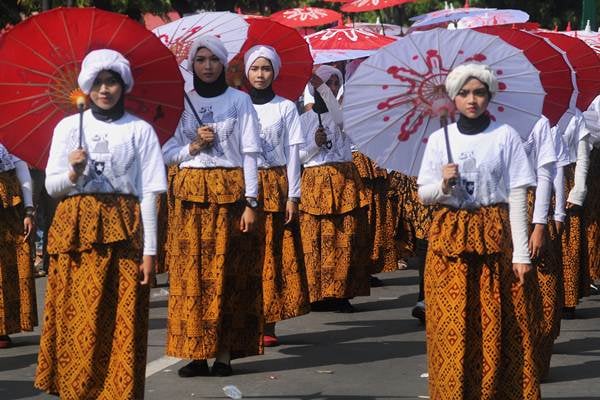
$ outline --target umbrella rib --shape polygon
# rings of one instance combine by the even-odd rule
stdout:
[[[13,37],[8,36],[12,39],[12,40],[20,45],[30,51],[44,61],[51,66],[57,70],[58,66],[49,60],[33,48],[27,45],[26,43],[19,40]]]
[[[43,159],[45,155],[49,153],[49,150],[51,146],[52,141],[48,141],[44,148],[42,152],[39,152],[40,156],[36,161],[36,165],[39,165],[41,160]]]
[[[18,116],[14,119],[7,122],[3,125],[0,126],[0,129],[3,129],[17,121],[22,119],[43,109],[52,105],[52,103],[48,102],[34,109],[32,109],[25,113]]]
[[[73,44],[68,30],[66,20],[63,12],[60,13],[65,35],[67,39],[69,47],[70,52],[71,50],[72,59],[76,61],[76,56],[74,52]]]
[[[153,36],[146,36],[143,40],[139,42],[133,47],[126,52],[125,55],[129,55],[135,51],[137,49],[144,44],[149,40],[155,37],[155,36],[151,35]],[[163,57],[163,58],[156,60],[155,60],[143,65],[148,65],[153,63],[155,61],[159,61],[164,59],[168,57]],[[172,53],[168,52],[170,53],[169,55],[171,58],[172,54]]]
[[[91,18],[90,28],[88,36],[88,39],[85,52],[91,48],[92,38],[92,32],[96,31],[95,30],[96,14],[96,12],[93,12]]]
[[[110,47],[111,46],[113,41],[118,35],[118,34],[123,26],[126,22],[127,21],[127,17],[121,20],[121,21],[114,31],[113,34],[106,44],[106,47]]]
[[[25,101],[26,101],[47,97],[47,93],[41,93],[43,94],[32,95],[34,96],[24,97],[20,98],[11,100],[6,102],[0,102],[0,106],[4,106],[6,105],[19,103]]]
[[[170,59],[173,57],[173,53],[169,52],[164,56],[160,58],[158,58],[152,59],[147,62],[143,64],[137,64],[135,68],[133,68],[134,71],[155,63]]]
[[[184,83],[180,80],[157,80],[155,81],[150,81],[136,82],[136,86],[150,85],[157,84],[171,84]]]
[[[30,72],[46,77],[50,79],[54,79],[54,76],[51,75],[41,71],[37,70],[11,62],[5,61],[0,61],[0,64],[4,64],[18,68],[22,69],[26,71]]]
[[[531,111],[519,108],[510,104],[503,103],[496,100],[491,103],[496,104],[521,112],[529,115],[540,118],[539,117],[540,113],[532,112]]]
[[[55,109],[51,112],[41,121],[34,127],[30,130],[29,135],[22,137],[22,139],[15,144],[14,143],[14,147],[17,147],[27,140],[32,133],[33,132],[55,115],[58,110],[56,109]]]

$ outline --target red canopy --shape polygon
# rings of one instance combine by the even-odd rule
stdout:
[[[529,60],[540,72],[540,79],[547,94],[544,101],[543,113],[550,121],[552,125],[556,124],[568,109],[570,100],[574,89],[571,77],[571,69],[560,53],[542,38],[526,32],[506,27],[494,26],[484,26],[473,29],[480,32],[498,36],[504,41],[522,50],[524,54]]]
[[[303,7],[284,10],[275,13],[270,16],[271,20],[278,22],[284,25],[296,28],[318,26],[335,22],[342,18],[340,13],[329,9],[310,7]]]
[[[355,0],[345,4],[341,8],[342,12],[354,13],[378,10],[390,7],[401,5],[407,3],[411,3],[417,0]]]

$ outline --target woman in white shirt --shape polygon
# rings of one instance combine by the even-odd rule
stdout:
[[[0,349],[10,347],[11,341],[9,334],[17,333],[23,331],[32,331],[37,324],[36,298],[31,251],[31,234],[34,230],[34,210],[32,198],[32,181],[28,167],[26,163],[8,152],[4,146],[0,143],[0,273],[2,277],[0,281],[0,343]]]
[[[192,43],[188,57],[189,69],[194,72],[194,89],[187,92],[184,112],[174,136],[163,147],[165,162],[170,166],[177,166],[169,191],[174,197],[169,220],[166,261],[170,279],[170,289],[168,313],[167,355],[194,360],[179,370],[180,377],[208,375],[229,376],[232,372],[230,359],[259,354],[262,328],[262,266],[255,227],[258,190],[257,157],[261,150],[258,123],[250,97],[241,91],[228,87],[225,78],[227,51],[220,39],[212,36],[201,36]],[[207,358],[217,358],[210,371],[207,364]]]
[[[156,195],[166,190],[164,166],[157,136],[151,125],[124,110],[124,101],[134,84],[128,60],[118,52],[108,49],[91,51],[83,60],[78,82],[84,93],[89,94],[90,109],[83,113],[81,131],[79,114],[66,117],[55,127],[46,172],[46,189],[51,196],[60,199],[48,236],[47,250],[50,256],[44,318],[35,384],[37,388],[64,398],[105,398],[140,399],[144,397],[149,301],[149,288],[156,251]]]
[[[540,389],[534,353],[541,313],[536,275],[531,273],[527,231],[527,187],[536,183],[518,133],[508,125],[492,122],[485,112],[491,98],[499,88],[493,71],[485,65],[472,63],[456,67],[446,78],[446,89],[460,114],[458,122],[449,126],[449,145],[452,157],[448,156],[443,130],[436,131],[429,137],[418,178],[419,195],[424,203],[438,205],[430,231],[425,275],[426,323],[430,398],[496,399],[540,399]]]
[[[244,56],[246,75],[252,88],[250,95],[259,120],[262,151],[258,156],[259,179],[259,201],[264,212],[259,214],[258,228],[263,256],[263,301],[265,320],[263,344],[268,347],[278,345],[278,340],[275,334],[275,322],[309,313],[308,286],[300,240],[300,234],[298,224],[301,168],[299,150],[304,141],[299,116],[294,103],[275,94],[272,88],[272,82],[277,78],[281,65],[281,61],[275,49],[269,46],[258,45],[249,49]]]
[[[356,168],[352,162],[351,142],[342,129],[341,111],[335,97],[340,89],[342,81],[341,72],[334,67],[322,65],[316,71],[310,82],[316,96],[313,108],[301,115],[301,120],[305,141],[300,153],[304,168],[301,187],[301,233],[312,310],[334,310],[342,312],[354,312],[349,300],[355,296],[369,295],[369,247],[366,226],[366,206],[369,200],[361,197],[362,182]]]

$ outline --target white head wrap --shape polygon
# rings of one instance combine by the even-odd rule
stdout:
[[[194,71],[193,70],[194,59],[199,48],[206,48],[212,52],[216,56],[217,56],[224,67],[227,67],[228,59],[228,52],[224,45],[220,39],[214,36],[207,35],[203,35],[196,38],[190,47],[188,55],[188,67],[190,71]]]
[[[337,76],[341,85],[344,83],[342,74],[340,70],[334,67],[327,65],[320,65],[315,72],[315,73],[322,81],[326,83],[333,75]],[[314,89],[310,83],[309,85],[309,90],[311,95],[314,95]]]
[[[445,86],[449,97],[453,100],[458,94],[461,89],[470,78],[475,78],[488,86],[492,98],[498,90],[498,80],[491,68],[485,64],[473,63],[469,63],[460,65],[454,68],[448,75],[445,82]]]
[[[82,62],[81,70],[78,77],[78,84],[85,94],[89,94],[96,78],[99,73],[104,70],[109,70],[119,74],[126,86],[124,89],[126,93],[131,92],[134,82],[130,67],[129,61],[120,53],[111,49],[102,49],[92,51],[86,55]]]
[[[262,57],[270,61],[274,72],[273,80],[277,79],[281,66],[281,61],[279,56],[274,48],[270,46],[262,45],[256,45],[251,48],[245,53],[244,58],[246,76],[248,77],[248,73],[250,68],[253,64],[258,58]]]

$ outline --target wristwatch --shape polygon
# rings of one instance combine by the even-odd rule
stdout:
[[[247,206],[252,209],[257,209],[259,204],[256,198],[252,197],[246,197],[246,206]]]

